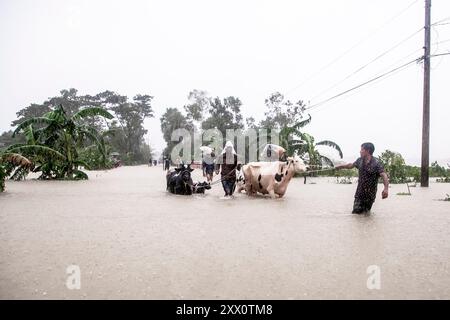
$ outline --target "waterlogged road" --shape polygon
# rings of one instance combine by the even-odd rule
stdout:
[[[450,192],[450,184],[432,183],[430,189],[412,188],[412,196],[397,196],[397,192],[406,192],[406,186],[392,186],[388,200],[377,199],[371,216],[358,216],[350,214],[355,185],[339,185],[331,178],[312,179],[305,186],[302,179],[293,179],[284,198],[274,200],[264,197],[248,198],[244,193],[231,200],[222,200],[221,185],[216,185],[207,194],[188,197],[170,195],[165,192],[165,178],[161,167],[121,167],[107,172],[90,172],[90,180],[81,182],[43,181],[7,182],[7,192],[0,195],[0,298],[7,299],[109,299],[354,299],[425,299],[450,299],[450,202],[438,201]],[[66,274],[68,266],[79,266],[80,276]],[[194,180],[204,179],[195,171]]]

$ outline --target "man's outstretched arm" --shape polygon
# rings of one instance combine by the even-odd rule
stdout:
[[[349,163],[347,164],[335,166],[335,169],[350,169],[354,168],[354,164],[353,163]]]

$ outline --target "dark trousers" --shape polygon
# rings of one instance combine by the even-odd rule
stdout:
[[[355,197],[353,209],[352,213],[360,214],[362,213],[369,212],[371,209],[374,202],[374,200],[370,199],[363,199],[357,198]]]
[[[234,193],[235,187],[236,184],[234,180],[223,180],[222,183],[223,188],[226,196],[230,196]]]

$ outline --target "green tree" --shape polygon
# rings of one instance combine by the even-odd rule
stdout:
[[[419,182],[420,180],[421,171],[420,167],[406,165],[405,168],[405,172],[406,177],[411,179],[412,181],[410,182]]]
[[[288,155],[296,153],[301,157],[307,158],[309,164],[312,168],[317,170],[321,169],[323,165],[334,166],[333,161],[328,157],[322,154],[319,149],[319,146],[325,146],[330,148],[336,150],[340,158],[343,159],[343,154],[339,145],[331,140],[324,140],[319,142],[315,142],[315,138],[311,135],[303,131],[303,128],[309,124],[312,119],[310,115],[308,115],[308,119],[301,120],[294,124],[283,127],[280,133],[280,145],[287,150]]]
[[[146,95],[137,95],[133,98],[133,102],[128,102],[126,98],[127,97],[119,96],[113,93],[108,93],[107,101],[113,105],[109,107],[109,110],[113,111],[117,119],[117,123],[115,125],[120,128],[114,127],[117,135],[122,136],[122,142],[119,146],[121,152],[126,154],[131,162],[138,162],[142,163],[147,161],[141,151],[142,145],[144,142],[144,135],[148,132],[144,127],[144,120],[154,116],[151,104],[152,96]]]
[[[406,172],[406,167],[405,162],[401,154],[390,150],[386,150],[380,155],[379,159],[383,165],[389,177],[390,183],[396,184],[397,183],[407,183],[408,179]]]
[[[34,103],[27,107],[22,109],[17,113],[18,119],[13,121],[11,125],[16,126],[27,120],[38,117],[42,117],[49,112],[56,109],[59,105],[63,105],[65,113],[69,118],[84,108],[100,108],[114,113],[116,117],[116,121],[110,123],[103,117],[95,115],[77,121],[80,125],[82,124],[95,129],[100,133],[108,129],[114,130],[115,136],[103,137],[105,142],[112,144],[112,150],[121,153],[128,160],[127,163],[143,163],[148,161],[142,151],[145,150],[143,137],[147,132],[143,125],[145,119],[153,116],[153,111],[151,106],[152,96],[138,94],[130,102],[127,97],[108,90],[94,95],[78,95],[78,91],[73,88],[60,90],[60,95],[48,99],[41,104]],[[107,162],[103,154],[94,148],[91,148],[82,153],[89,153],[104,164]],[[7,145],[25,141],[21,133],[15,136],[15,140],[11,144],[9,141],[3,142],[1,138],[8,141],[8,136],[2,136],[0,139],[0,144]],[[32,126],[35,130],[43,128],[46,125],[42,123],[36,123]]]
[[[32,103],[27,107],[20,110],[16,113],[18,119],[12,121],[11,126],[15,126],[14,127],[18,125],[22,122],[31,118],[38,117],[39,117],[50,111],[51,111],[51,107],[47,104],[38,104]]]
[[[192,126],[189,122],[186,116],[181,113],[178,109],[174,108],[167,108],[165,112],[160,119],[161,123],[161,128],[163,135],[164,140],[166,141],[167,145],[163,153],[169,156],[172,151],[173,147],[179,143],[179,141],[171,141],[172,134],[175,130],[183,128],[189,131],[189,132],[193,132],[194,128]]]
[[[239,98],[231,96],[230,97],[224,98],[223,101],[218,97],[211,101],[211,104],[209,110],[209,117],[203,122],[202,127],[204,130],[211,129],[218,129],[222,134],[225,138],[227,129],[244,129],[243,118],[241,113],[241,109],[242,103]]]
[[[92,170],[100,170],[109,169],[113,167],[113,162],[110,156],[112,149],[111,143],[111,139],[115,136],[115,130],[107,130],[98,133],[97,139],[97,143],[90,145],[79,150],[79,156],[82,162],[87,165],[87,169]]]
[[[318,147],[321,146],[326,146],[331,148],[337,151],[341,159],[343,158],[343,154],[338,144],[332,141],[328,140],[324,140],[316,143],[314,137],[307,133],[297,132],[301,140],[294,140],[290,142],[288,146],[289,150],[292,150],[301,156],[306,158],[309,166],[313,168],[313,170],[320,170],[324,165],[327,166],[334,167],[334,163],[330,158],[326,156],[321,153]]]
[[[264,128],[275,129],[281,130],[288,127],[291,127],[298,123],[303,119],[303,115],[306,107],[301,99],[295,103],[285,99],[284,95],[279,92],[275,92],[270,95],[266,100],[265,98],[265,103],[267,110],[265,113],[265,119],[261,122],[259,126]]]
[[[184,108],[186,112],[186,118],[188,122],[192,123],[195,129],[199,131],[201,130],[201,125],[205,118],[211,105],[211,99],[206,91],[194,89],[194,90],[190,92],[188,96],[189,104],[185,105]]]
[[[445,177],[449,176],[449,170],[444,167],[439,165],[437,161],[434,161],[431,165],[429,169],[429,175],[432,177]]]
[[[104,153],[105,151],[102,146],[99,138],[100,134],[94,127],[87,126],[82,120],[88,117],[101,116],[108,119],[114,118],[110,113],[102,108],[97,107],[85,108],[75,113],[71,116],[66,113],[62,105],[61,105],[41,117],[31,118],[23,122],[15,129],[14,134],[23,132],[27,138],[27,144],[12,145],[6,150],[10,152],[17,151],[31,159],[36,166],[34,172],[42,172],[41,178],[46,179],[86,179],[87,175],[78,169],[79,166],[87,166],[79,157],[79,149],[85,147],[85,143],[90,142],[98,145],[99,150]]]
[[[78,90],[74,88],[60,90],[59,96],[49,98],[41,104],[32,103],[30,106],[22,109],[16,113],[18,118],[12,122],[12,126],[15,127],[26,120],[37,117],[40,117],[61,105],[63,105],[65,111],[68,116],[71,116],[83,108],[90,107],[103,107],[102,105],[103,101],[101,100],[99,95],[93,96],[88,95],[78,96]],[[102,130],[106,125],[102,117],[95,116],[82,120],[91,127],[94,127],[98,130]]]
[[[17,136],[13,137],[13,131],[11,130],[3,132],[0,136],[0,148],[5,148],[11,145],[20,143],[24,143],[26,140],[24,136],[22,135],[15,135]]]

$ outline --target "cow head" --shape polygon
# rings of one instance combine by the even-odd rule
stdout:
[[[307,171],[307,167],[304,162],[298,155],[294,155],[293,157],[288,157],[287,159],[287,163],[294,166],[294,171],[298,173]]]
[[[180,176],[183,182],[187,184],[192,184],[191,181],[191,173],[194,169],[191,168],[190,165],[182,164],[180,164],[178,168],[175,168],[175,170],[178,176]]]
[[[191,172],[195,170],[190,167],[190,164],[183,164],[183,163],[179,165],[177,169],[176,167],[175,170],[178,174],[179,173],[186,171]]]

